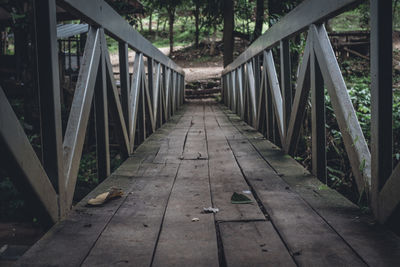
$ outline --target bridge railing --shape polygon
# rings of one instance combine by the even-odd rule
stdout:
[[[133,153],[135,145],[139,144],[173,115],[184,99],[184,71],[135,30],[116,12],[102,0],[83,1],[79,0],[57,0],[59,6],[90,25],[76,87],[64,136],[62,132],[60,93],[56,29],[56,0],[35,1],[34,10],[37,70],[37,76],[40,98],[42,153],[43,160],[39,160],[2,89],[0,87],[0,148],[10,161],[9,169],[18,177],[23,178],[26,185],[38,198],[53,221],[63,218],[71,207],[92,103],[95,109],[98,175],[100,179],[110,176],[109,126],[108,121],[109,114],[116,123],[122,152],[127,156]],[[117,87],[109,54],[105,33],[119,42],[120,92]],[[128,48],[135,50],[135,58],[133,62],[133,73],[130,80]]]
[[[312,143],[312,172],[320,179],[326,181],[327,174],[324,89],[326,86],[340,130],[359,192],[368,195],[376,218],[381,222],[385,222],[396,208],[400,201],[400,166],[392,169],[392,11],[391,2],[375,0],[371,1],[371,133],[371,152],[368,146],[358,120],[334,52],[323,22],[362,2],[354,0],[338,0],[334,1],[306,0],[269,29],[233,62],[222,71],[223,94],[222,101],[233,111],[239,115],[248,123],[263,133],[270,140],[281,145],[286,153],[293,155],[297,145],[307,102],[311,91]],[[307,31],[307,39],[298,73],[295,93],[292,100],[291,72],[289,43],[291,37]],[[280,79],[279,81],[272,50],[278,46],[280,53]]]

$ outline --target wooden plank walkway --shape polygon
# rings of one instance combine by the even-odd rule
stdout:
[[[286,155],[223,106],[207,102],[199,102],[186,105],[167,123],[146,140],[125,163],[75,207],[68,218],[56,225],[17,262],[22,266],[281,266],[400,266],[400,238],[376,225],[368,215],[361,214],[358,208],[335,191],[321,187],[321,183],[294,160]],[[111,201],[102,207],[90,208],[85,206],[87,200],[113,186],[121,188],[126,193],[122,198]],[[244,192],[253,200],[252,204],[230,204],[232,192]],[[217,214],[203,214],[203,208],[212,207],[220,208]],[[192,218],[200,219],[193,223]]]

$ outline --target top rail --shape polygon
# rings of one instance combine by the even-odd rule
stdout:
[[[222,75],[232,71],[252,58],[263,51],[275,45],[284,39],[286,39],[300,32],[308,29],[309,25],[317,23],[333,17],[341,13],[345,10],[363,1],[361,0],[306,0],[285,16],[277,23],[255,41],[252,44],[252,45],[223,70]]]
[[[120,41],[126,42],[131,48],[142,53],[146,56],[150,57],[156,61],[170,68],[183,75],[185,74],[180,66],[179,66],[155,47],[146,39],[141,35],[110,6],[102,0],[93,0],[89,1],[75,0],[61,0],[56,3],[73,14],[75,14],[79,17],[83,17],[89,20],[93,24],[103,27],[107,34]]]

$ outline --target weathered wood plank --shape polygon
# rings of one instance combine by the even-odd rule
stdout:
[[[249,191],[250,189],[245,180],[223,133],[217,123],[215,118],[212,113],[206,113],[207,144],[209,156],[209,167],[210,183],[214,206],[220,210],[215,216],[216,220],[220,221],[257,220],[265,220],[265,218],[252,194],[246,194],[249,198],[253,200],[253,204],[239,205],[231,204],[231,197],[234,192],[242,193],[244,191]]]
[[[285,142],[284,149],[288,154],[293,155],[297,145],[300,131],[301,124],[303,119],[306,105],[309,94],[310,88],[310,50],[312,45],[310,36],[308,37],[306,43],[305,50],[304,48],[303,58],[300,66],[299,73],[297,79],[296,90],[293,105],[292,112],[290,117],[289,124],[287,129]]]
[[[400,187],[400,164],[398,164],[393,172],[381,190],[379,194],[378,204],[379,206],[379,221],[386,221],[397,207],[400,202],[400,197],[399,193]]]
[[[327,172],[326,149],[326,135],[325,102],[325,93],[324,82],[319,65],[318,61],[313,50],[311,53],[310,64],[311,86],[311,100],[312,136],[312,147],[311,145],[312,153],[312,170],[314,175],[323,182],[327,184]]]
[[[153,252],[156,245],[158,236],[167,204],[178,169],[179,164],[144,164],[142,168],[144,169],[144,173],[138,173],[134,180],[133,184],[127,193],[129,194],[126,199],[116,212],[89,253],[82,266],[110,266],[120,264],[124,264],[138,266],[149,266],[152,260]]]
[[[335,190],[324,187],[321,182],[312,175],[302,166],[272,143],[265,140],[255,139],[248,139],[252,144],[274,170],[281,175],[282,179],[289,184],[290,189],[295,191],[325,219],[329,224],[363,259],[369,266],[396,266],[400,264],[400,239],[392,233],[383,229],[379,226],[375,224],[373,218],[369,215],[363,214],[360,209]],[[242,127],[237,125],[239,131]],[[247,132],[241,131],[246,136]]]
[[[264,52],[264,60],[267,62],[266,67],[268,78],[269,86],[270,86],[274,109],[274,112],[276,116],[275,118],[277,122],[281,143],[285,143],[285,127],[283,106],[281,90],[279,84],[278,80],[274,61],[273,56],[271,51],[266,51],[268,52]]]
[[[120,188],[125,192],[129,192],[132,181],[129,177],[112,175],[101,184],[77,205],[66,219],[57,224],[43,237],[34,246],[30,248],[18,262],[18,266],[78,266],[82,263],[92,247],[116,211],[125,200],[126,196],[108,203],[106,207],[93,208],[85,207],[88,199],[106,191],[113,186]]]
[[[357,118],[353,105],[351,101],[336,58],[324,26],[318,26],[312,25],[309,30],[313,35],[314,50],[326,85],[342,136],[352,169],[354,175],[356,179],[357,186],[360,193],[367,192],[371,183],[371,156],[363,133]]]
[[[224,254],[227,266],[233,267],[250,266],[296,266],[292,258],[270,222],[226,222],[219,224],[223,246]]]
[[[265,207],[273,223],[287,245],[296,262],[301,265],[308,266],[313,265],[317,266],[328,265],[342,265],[365,266],[363,262],[331,227],[298,195],[291,190],[288,186],[266,163],[248,141],[243,141],[229,140],[231,146],[239,165]]]
[[[371,126],[371,152],[372,156],[371,167],[372,176],[371,187],[371,197],[372,207],[375,215],[382,224],[388,219],[388,209],[384,206],[379,206],[381,197],[379,193],[392,173],[393,167],[393,121],[393,79],[392,75],[393,67],[393,43],[392,39],[393,17],[393,10],[390,2],[373,0],[370,5],[371,17],[370,51],[371,53]],[[381,215],[380,209],[383,210]]]
[[[65,186],[67,193],[65,206],[70,207],[72,202],[79,166],[89,115],[93,97],[96,77],[101,54],[100,43],[100,30],[92,28],[90,28],[87,39],[81,68],[80,70],[68,121],[63,143],[64,175],[66,178],[66,184]]]
[[[206,145],[206,138],[204,132],[204,109],[203,105],[195,106],[192,122],[192,124],[197,126],[190,129],[195,131],[193,135],[189,132],[185,143],[184,152],[204,150],[204,159],[197,159],[183,160],[180,166],[175,183],[168,205],[159,241],[155,252],[153,266],[218,266],[218,253],[216,235],[213,214],[206,214],[202,213],[203,209],[211,206],[211,195],[209,182],[208,155],[205,149]],[[196,223],[191,220],[196,217],[200,219]],[[196,132],[201,132],[198,136]]]

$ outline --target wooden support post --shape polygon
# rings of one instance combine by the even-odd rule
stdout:
[[[323,183],[327,183],[326,166],[326,144],[325,121],[325,114],[324,91],[324,83],[322,75],[317,59],[313,50],[311,52],[310,64],[311,86],[312,124],[312,168],[313,174],[319,178]]]
[[[95,89],[95,110],[96,132],[97,167],[99,180],[103,180],[110,175],[110,164],[109,141],[108,112],[107,93],[107,86],[105,62],[105,56],[102,52],[96,80]]]
[[[154,62],[152,58],[148,57],[147,59],[148,79],[148,87],[150,95],[151,101],[153,103],[154,92],[154,88],[153,84],[154,84],[153,80],[154,80],[153,66]],[[154,109],[154,105],[152,108]]]
[[[280,63],[281,71],[281,84],[283,108],[284,132],[286,133],[290,118],[292,105],[292,99],[291,76],[291,64],[290,55],[289,40],[285,39],[280,41]]]
[[[119,42],[119,53],[120,73],[120,77],[121,99],[121,103],[124,117],[126,125],[127,128],[130,129],[131,119],[131,113],[129,109],[129,102],[130,104],[129,95],[130,97],[129,88],[129,56],[128,47],[127,43],[123,42]]]
[[[380,219],[378,200],[380,191],[392,172],[392,109],[392,11],[391,1],[371,0],[371,50],[371,140],[371,197],[373,210],[376,217]]]
[[[59,195],[59,213],[60,217],[64,216],[68,210],[65,193],[66,189],[66,182],[63,169],[62,129],[61,120],[60,83],[58,56],[57,47],[56,14],[56,4],[54,0],[37,1],[34,8],[35,14],[35,34],[37,59],[37,78],[40,97],[41,127],[43,166],[54,187]]]
[[[259,55],[256,55],[253,59],[253,70],[254,74],[255,92],[255,101],[256,111],[258,111],[258,102],[260,95],[260,81],[261,83],[260,76],[260,60]]]

